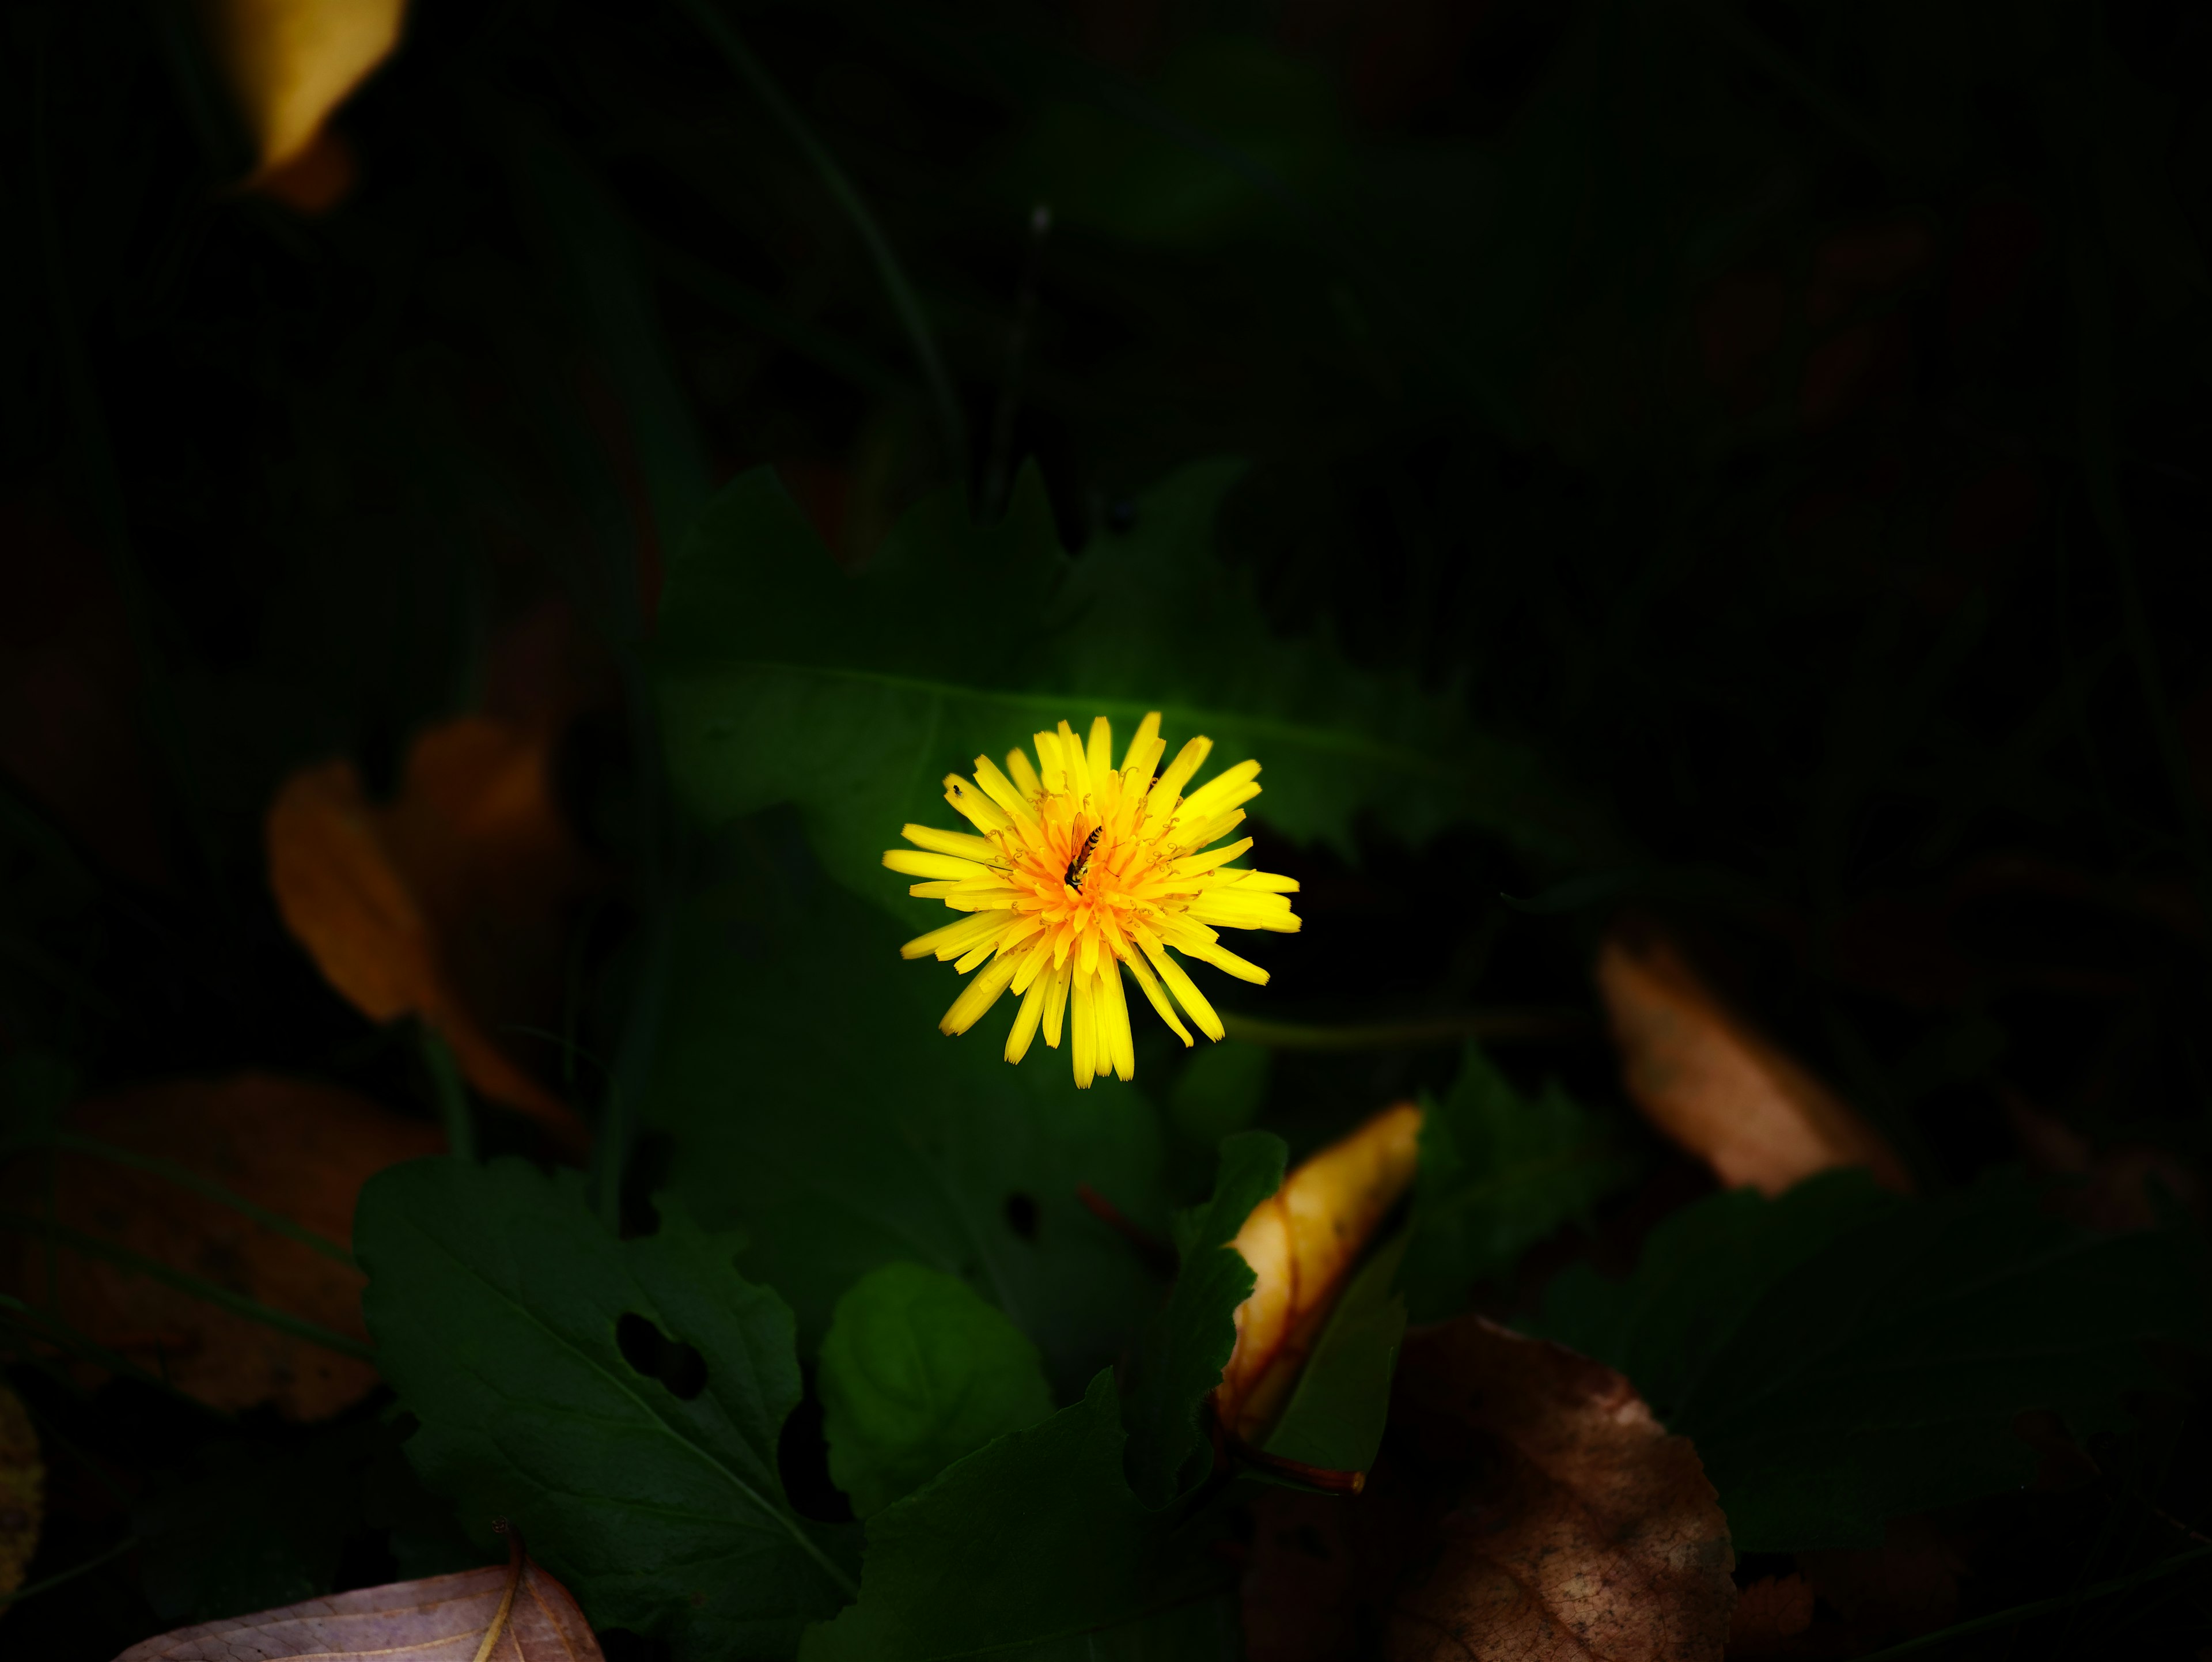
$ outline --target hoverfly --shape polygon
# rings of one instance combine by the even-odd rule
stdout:
[[[1079,893],[1091,858],[1103,831],[1103,825],[1091,831],[1074,859],[1070,861],[1064,874],[1064,883]]]

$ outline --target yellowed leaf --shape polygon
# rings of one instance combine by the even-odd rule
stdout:
[[[39,1543],[43,1521],[45,1470],[38,1439],[22,1403],[4,1382],[0,1380],[0,1596],[11,1593],[22,1586]],[[0,1603],[0,1615],[8,1608]]]
[[[404,1658],[406,1662],[600,1662],[604,1653],[570,1593],[533,1561],[521,1559],[515,1564],[339,1593],[271,1610],[181,1629],[134,1645],[115,1662],[363,1662]]]
[[[1668,937],[1649,924],[1633,924],[1610,931],[1601,945],[1596,965],[1596,983],[1607,1007],[1628,1094],[1659,1130],[1709,1166],[1726,1187],[1753,1186],[1770,1196],[1817,1172],[1838,1166],[1865,1166],[1881,1184],[1902,1192],[1911,1187],[1904,1166],[1887,1141],[1838,1095],[1718,996]]]
[[[1288,1175],[1279,1192],[1253,1210],[1232,1244],[1256,1274],[1255,1290],[1236,1311],[1236,1343],[1214,1398],[1218,1421],[1234,1439],[1255,1447],[1284,1405],[1346,1277],[1381,1221],[1407,1189],[1416,1171],[1421,1110],[1401,1104],[1374,1117],[1346,1137],[1312,1156]]]
[[[0,1237],[0,1287],[204,1403],[229,1411],[269,1403],[292,1420],[325,1418],[364,1397],[378,1381],[374,1366],[101,1256],[100,1246],[119,1249],[365,1345],[358,1270],[170,1178],[93,1154],[66,1151],[19,1154],[0,1172],[0,1192],[15,1225]],[[389,1165],[441,1150],[442,1135],[351,1093],[312,1081],[249,1073],[222,1080],[161,1083],[74,1106],[63,1118],[65,1130],[132,1154],[172,1163],[343,1248],[350,1242],[354,1205],[363,1181]],[[54,1223],[95,1245],[81,1246],[38,1233],[51,1199]]]
[[[201,0],[201,11],[211,49],[258,149],[255,183],[286,180],[288,169],[323,149],[328,119],[338,106],[394,50],[400,38],[407,0]],[[281,182],[276,193],[314,211],[329,205],[337,197],[309,189],[303,194],[295,174],[289,193]]]
[[[589,1141],[580,1116],[514,1062],[491,1028],[525,1023],[556,1003],[568,915],[594,880],[589,863],[565,831],[553,799],[546,729],[470,716],[425,732],[411,748],[397,800],[372,804],[351,763],[331,762],[297,772],[281,789],[268,814],[267,836],[271,886],[285,922],[337,989],[375,1021],[416,1014],[444,1036],[468,1081],[488,1097],[535,1118],[571,1153]]]

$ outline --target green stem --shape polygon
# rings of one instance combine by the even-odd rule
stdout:
[[[1492,1040],[1580,1038],[1593,1029],[1589,1015],[1570,1008],[1500,1008],[1399,1023],[1323,1026],[1262,1020],[1224,1012],[1222,1018],[1228,1038],[1284,1050],[1324,1052],[1360,1051],[1444,1044],[1469,1038]]]
[[[14,1317],[46,1341],[71,1351],[106,1371],[128,1377],[228,1423],[231,1416],[185,1395],[165,1379],[81,1333],[70,1324],[9,1295],[0,1294],[0,1312]]]
[[[417,1026],[420,1045],[446,1135],[449,1154],[471,1162],[477,1159],[474,1125],[466,1087],[453,1050],[442,1036],[425,1022]]]
[[[697,27],[711,40],[744,83],[801,150],[862,240],[917,357],[936,406],[941,441],[958,476],[966,478],[968,440],[958,403],[921,304],[866,200],[712,0],[678,0]]]
[[[127,1149],[68,1131],[57,1131],[48,1137],[26,1139],[0,1145],[0,1154],[48,1148],[78,1154],[148,1172],[228,1208],[267,1229],[296,1241],[323,1256],[349,1268],[356,1267],[351,1255],[343,1246],[173,1161]]]
[[[131,1535],[95,1557],[56,1574],[8,1592],[0,1592],[0,1608],[58,1586],[102,1567],[138,1546],[141,1538]]]
[[[2212,842],[2177,723],[2164,690],[2164,673],[2136,573],[2133,542],[2118,486],[2112,305],[2107,272],[2099,240],[2093,232],[2095,203],[2090,170],[2081,153],[2089,143],[2086,119],[2076,107],[2068,110],[2062,138],[2069,190],[2069,264],[2076,314],[2079,387],[2076,435],[2091,514],[2111,557],[2121,602],[2123,633],[2137,678],[2156,752],[2178,808],[2187,861],[2201,916],[2212,923]],[[2087,65],[2098,61],[2100,42],[2084,41],[2081,58]]]
[[[373,1347],[189,1273],[181,1271],[139,1252],[82,1231],[21,1213],[0,1212],[0,1227],[17,1230],[148,1276],[203,1300],[337,1353],[368,1361],[374,1359]]]

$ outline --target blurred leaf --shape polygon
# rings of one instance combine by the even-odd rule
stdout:
[[[23,1585],[29,1565],[36,1555],[44,1518],[45,1466],[37,1434],[20,1399],[3,1381],[0,1381],[0,1595],[10,1594]]]
[[[117,1662],[198,1662],[206,1658],[252,1656],[258,1662],[349,1662],[403,1655],[419,1662],[600,1662],[604,1653],[568,1590],[535,1563],[523,1559],[513,1566],[490,1566],[428,1580],[353,1590],[289,1606],[180,1629],[135,1645]]]
[[[1422,1111],[1408,1104],[1385,1110],[1295,1167],[1275,1193],[1255,1206],[1235,1235],[1234,1248],[1254,1271],[1253,1292],[1235,1311],[1236,1343],[1214,1396],[1216,1415],[1226,1435],[1249,1446],[1261,1446],[1293,1389],[1355,1262],[1413,1181]]]
[[[1130,1492],[1123,1477],[1122,1435],[1112,1374],[1102,1371],[1081,1401],[1033,1428],[1003,1437],[951,1467],[933,1483],[870,1519],[866,1571],[859,1600],[834,1621],[809,1629],[799,1653],[803,1662],[912,1662],[988,1654],[1016,1662],[1062,1662],[1119,1653],[1133,1623],[1146,1629],[1206,1585],[1176,1562],[1168,1519],[1146,1509]],[[1234,1657],[1234,1635],[1194,1634],[1170,1617],[1170,1629],[1182,1642],[1170,1654],[1194,1659]]]
[[[1413,842],[1456,821],[1474,820],[1534,851],[1559,853],[1606,835],[1577,803],[1556,793],[1532,757],[1471,729],[1449,702],[1349,667],[1328,644],[1274,639],[1242,582],[1214,559],[1212,527],[1237,466],[1215,462],[1185,469],[1142,497],[1131,533],[1096,540],[1076,562],[1063,555],[1035,471],[1023,474],[1005,520],[991,527],[968,525],[955,496],[935,497],[902,519],[876,561],[857,576],[839,569],[772,476],[756,471],[726,488],[695,528],[671,575],[653,651],[673,776],[700,811],[719,821],[787,801],[799,805],[832,876],[906,913],[905,881],[881,870],[880,852],[902,822],[945,820],[940,780],[981,753],[1000,758],[1039,727],[1103,714],[1130,725],[1158,708],[1171,735],[1208,734],[1224,763],[1255,756],[1265,764],[1268,827],[1348,851],[1356,815]]]
[[[1261,1501],[1243,1593],[1249,1662],[1322,1662],[1357,1653],[1417,1659],[1573,1657],[1602,1662],[1719,1662],[1735,1600],[1729,1526],[1689,1440],[1668,1434],[1619,1374],[1554,1345],[1521,1337],[1473,1316],[1407,1333],[1392,1408],[1393,1441],[1364,1493],[1348,1499],[1274,1490]]]
[[[589,1139],[578,1114],[517,1065],[492,1032],[556,1005],[568,914],[594,881],[590,866],[563,824],[552,794],[550,734],[468,716],[423,733],[410,748],[398,800],[387,806],[369,803],[354,765],[337,761],[295,773],[272,803],[266,823],[270,880],[285,922],[333,986],[374,1021],[418,1014],[445,1038],[468,1080],[491,1099],[532,1117],[566,1148],[580,1151]]]
[[[831,1476],[863,1519],[927,1483],[948,1465],[1000,1436],[1048,1418],[1054,1406],[1036,1348],[1005,1316],[958,1278],[915,1263],[887,1263],[865,1276],[838,1301],[821,1354],[817,1385],[823,1401]]]
[[[1608,1013],[1629,1095],[1660,1131],[1708,1165],[1725,1186],[1750,1185],[1773,1196],[1814,1173],[1838,1166],[1864,1166],[1887,1187],[1909,1191],[1911,1178],[1881,1134],[1792,1056],[1727,1005],[1666,936],[1641,922],[1610,931],[1600,947],[1595,978]]]
[[[1425,1113],[1421,1128],[1413,1230],[1401,1282],[1414,1319],[1433,1321],[1461,1311],[1476,1282],[1510,1270],[1522,1251],[1571,1221],[1586,1218],[1595,1202],[1627,1178],[1631,1167],[1594,1117],[1553,1081],[1533,1100],[1521,1095],[1475,1044],[1468,1044],[1453,1089]]]
[[[1402,1230],[1359,1268],[1339,1297],[1287,1402],[1261,1448],[1267,1457],[1319,1474],[1362,1474],[1374,1464],[1389,1415],[1391,1383],[1407,1319],[1405,1301],[1394,1288],[1410,1236]]]
[[[390,54],[398,44],[407,0],[199,0],[210,44],[256,144],[262,179],[295,164],[316,145],[333,110]]]
[[[948,1040],[937,1030],[943,988],[896,950],[902,934],[878,911],[826,883],[802,855],[764,883],[730,886],[690,906],[674,947],[658,1064],[643,1106],[647,1124],[673,1137],[668,1183],[708,1224],[746,1229],[745,1273],[775,1288],[794,1307],[803,1349],[819,1345],[837,1299],[864,1274],[886,1263],[912,1261],[967,1279],[1037,1344],[1057,1391],[1071,1394],[1135,1330],[1157,1295],[1157,1283],[1137,1254],[1079,1202],[1085,1183],[1142,1227],[1163,1223],[1157,1117],[1144,1096],[1114,1081],[1079,1093],[1062,1069],[1008,1067],[994,1043]],[[742,838],[757,843],[781,829],[772,822],[743,827]]]
[[[2033,1474],[2036,1452],[2010,1428],[2021,1409],[2054,1409],[2077,1438],[2118,1425],[2122,1396],[2157,1385],[2140,1346],[2149,1337],[2202,1338],[2202,1290],[2182,1243],[2164,1235],[2093,1236],[2047,1215],[2023,1181],[1993,1178],[1965,1195],[1913,1202],[1883,1195],[1864,1172],[1833,1172],[1767,1202],[1747,1190],[1713,1196],[1677,1215],[1655,1231],[1634,1275],[1614,1284],[1579,1265],[1554,1282],[1537,1324],[1542,1332],[1622,1369],[1672,1428],[1695,1440],[1743,1551],[1879,1545],[1885,1519],[2017,1488]]]
[[[1169,1093],[1168,1113],[1175,1129],[1188,1141],[1205,1145],[1217,1144],[1223,1138],[1247,1129],[1261,1111],[1275,1052],[1267,1045],[1231,1039],[1197,1048],[1187,1056]]]
[[[0,1286],[37,1309],[52,1309],[80,1333],[138,1363],[188,1396],[222,1410],[270,1403],[288,1419],[319,1420],[357,1401],[376,1385],[358,1306],[362,1277],[337,1249],[317,1251],[301,1233],[332,1244],[350,1239],[357,1193],[374,1172],[439,1148],[435,1129],[400,1117],[356,1093],[307,1081],[246,1073],[222,1080],[170,1081],[78,1105],[63,1117],[62,1129],[121,1157],[39,1149],[13,1154],[3,1181],[14,1228],[0,1243]],[[146,1165],[172,1167],[290,1222],[294,1231],[280,1233],[198,1185],[184,1183]],[[220,1304],[191,1289],[195,1281],[227,1299]],[[50,1196],[56,1234],[41,1239]]]
[[[830,1614],[853,1589],[854,1532],[801,1519],[786,1498],[777,1469],[778,1436],[801,1391],[789,1311],[780,1298],[736,1275],[732,1242],[702,1233],[674,1202],[664,1202],[660,1233],[619,1243],[589,1214],[577,1173],[547,1178],[514,1159],[481,1167],[449,1159],[416,1162],[383,1175],[365,1191],[356,1248],[371,1279],[362,1302],[386,1377],[422,1424],[407,1452],[430,1487],[457,1498],[465,1522],[480,1531],[495,1517],[511,1517],[537,1554],[575,1588],[597,1622],[669,1639],[679,1658],[787,1656],[803,1623]],[[705,1375],[683,1393],[627,1360],[617,1331],[629,1317],[696,1351]]]
[[[1212,1197],[1178,1221],[1181,1269],[1167,1301],[1133,1363],[1131,1385],[1122,1411],[1129,1431],[1127,1459],[1129,1486],[1147,1507],[1164,1507],[1201,1482],[1212,1465],[1212,1449],[1203,1416],[1207,1399],[1219,1383],[1237,1342],[1237,1311],[1254,1292],[1255,1271],[1232,1245],[1253,1210],[1277,1192],[1283,1183],[1286,1151],[1279,1137],[1255,1130],[1224,1140]]]
[[[1350,180],[1350,160],[1334,89],[1325,68],[1255,38],[1218,35],[1178,45],[1146,89],[1112,107],[1096,102],[1054,101],[1042,111],[1034,129],[1005,165],[1005,189],[1019,203],[1045,202],[1067,226],[1130,240],[1194,249],[1213,248],[1285,228],[1291,201],[1335,196]]]

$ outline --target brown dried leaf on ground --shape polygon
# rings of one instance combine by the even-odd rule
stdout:
[[[78,1331],[208,1405],[229,1411],[268,1403],[293,1420],[319,1420],[361,1399],[377,1382],[374,1367],[58,1239],[51,1252],[38,1227],[47,1215],[47,1154],[17,1155],[0,1175],[0,1201],[13,1224],[0,1238],[0,1288],[40,1309],[58,1311]],[[355,1202],[363,1181],[386,1166],[441,1150],[441,1134],[349,1092],[313,1082],[251,1073],[218,1081],[166,1082],[78,1105],[64,1116],[64,1130],[131,1153],[173,1163],[335,1244],[349,1244]],[[168,1178],[91,1154],[64,1151],[52,1155],[53,1217],[62,1230],[81,1233],[365,1344],[358,1270]]]
[[[2142,1145],[2125,1145],[2099,1151],[2057,1116],[2042,1111],[2015,1090],[2004,1093],[2008,1117],[2024,1162],[2034,1172],[2063,1179],[2046,1192],[2045,1205],[2054,1212],[2084,1227],[2111,1233],[2151,1229],[2161,1223],[2160,1190],[2172,1202],[2192,1211],[2202,1210],[2202,1185],[2185,1161],[2172,1154]]]
[[[356,767],[342,760],[305,770],[288,780],[270,810],[267,830],[271,886],[285,922],[337,990],[375,1021],[416,1014],[445,1037],[468,1081],[488,1097],[537,1119],[568,1151],[580,1151],[588,1139],[578,1114],[521,1068],[492,1033],[557,1010],[564,940],[574,909],[595,881],[592,866],[567,830],[553,798],[548,730],[469,716],[425,732],[411,747],[398,799],[387,805],[370,802]]]
[[[21,1586],[38,1546],[44,1515],[45,1468],[36,1433],[21,1403],[4,1382],[0,1382],[0,1596],[12,1593]],[[9,1606],[0,1603],[0,1616]]]
[[[501,1630],[484,1662],[599,1662],[604,1654],[570,1593],[533,1562],[524,1560],[510,1599],[511,1566],[495,1566],[436,1578],[349,1592],[261,1613],[190,1627],[143,1641],[122,1653],[115,1662],[277,1662],[313,1658],[323,1662],[403,1657],[409,1662],[477,1662],[486,1635],[496,1621]]]
[[[1648,922],[1634,921],[1611,929],[1601,946],[1595,971],[1631,1098],[1662,1133],[1709,1165],[1725,1187],[1753,1186],[1771,1196],[1823,1170],[1863,1166],[1883,1184],[1903,1193],[1911,1187],[1904,1166],[1885,1141],[1836,1094],[1718,996],[1668,937]]]
[[[1969,1568],[1959,1545],[1927,1517],[1891,1519],[1880,1548],[1799,1552],[1798,1566],[1812,1589],[1844,1619],[1868,1646],[1875,1645],[1946,1627],[1958,1617],[1959,1580]]]
[[[1220,1423],[1240,1441],[1256,1447],[1284,1404],[1350,1270],[1380,1222],[1411,1184],[1417,1166],[1421,1109],[1401,1104],[1377,1114],[1342,1140],[1313,1155],[1290,1173],[1277,1193],[1255,1208],[1231,1243],[1255,1272],[1255,1290],[1235,1312],[1236,1344],[1213,1399]]]
[[[1665,1432],[1621,1375],[1556,1345],[1522,1337],[1474,1316],[1407,1333],[1394,1393],[1391,1440],[1364,1495],[1343,1499],[1275,1490],[1261,1502],[1242,1598],[1251,1662],[1318,1662],[1367,1650],[1409,1662],[1481,1658],[1499,1662],[1712,1662],[1723,1655],[1735,1597],[1726,1523],[1691,1444]]]
[[[1802,1574],[1762,1577],[1741,1589],[1731,1622],[1726,1654],[1731,1662],[1739,1662],[1786,1653],[1793,1641],[1809,1629],[1814,1620],[1815,1592]]]

